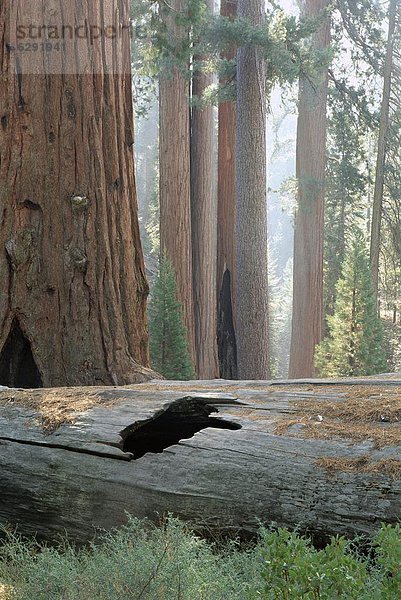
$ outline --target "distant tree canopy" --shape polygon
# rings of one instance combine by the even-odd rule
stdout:
[[[154,81],[161,72],[166,73],[177,67],[188,79],[198,72],[215,73],[222,83],[210,86],[201,98],[193,97],[192,103],[215,103],[236,97],[236,58],[226,58],[232,48],[254,45],[261,47],[266,63],[266,80],[269,90],[276,83],[283,85],[296,82],[302,73],[313,79],[331,59],[331,52],[312,50],[310,40],[313,33],[319,28],[326,12],[317,18],[304,17],[299,18],[289,15],[274,2],[268,2],[262,25],[252,25],[248,19],[227,17],[209,13],[205,0],[185,0],[180,11],[176,11],[169,3],[149,2],[142,0],[133,0],[131,7],[131,16],[137,27],[133,45],[133,60],[137,110],[145,115],[154,90]],[[173,17],[176,25],[189,35],[173,36],[166,26],[166,17]]]

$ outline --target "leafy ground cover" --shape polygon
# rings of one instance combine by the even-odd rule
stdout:
[[[125,528],[106,535],[100,543],[84,549],[77,549],[64,540],[58,547],[46,547],[33,542],[24,541],[8,531],[0,547],[0,600],[7,600],[198,600],[274,599],[293,600],[303,598],[309,600],[345,598],[363,600],[388,600],[401,597],[401,527],[383,526],[363,555],[357,555],[355,542],[351,543],[341,538],[335,538],[323,549],[315,549],[308,538],[284,530],[272,531],[261,529],[258,542],[251,547],[245,549],[235,542],[216,545],[199,538],[185,525],[174,519],[157,528],[132,518]]]

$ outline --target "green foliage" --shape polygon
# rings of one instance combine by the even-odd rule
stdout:
[[[107,534],[99,543],[78,550],[65,541],[57,548],[44,547],[34,542],[24,542],[17,536],[9,533],[0,548],[0,596],[6,600],[169,600],[173,599],[190,600],[328,600],[393,600],[400,597],[401,591],[400,563],[401,559],[401,526],[383,526],[372,541],[370,556],[358,556],[353,545],[342,538],[333,538],[323,550],[315,550],[309,539],[282,529],[274,532],[262,529],[257,544],[251,549],[243,550],[234,542],[216,547],[202,540],[176,519],[170,519],[159,528],[130,518],[128,524],[120,530]],[[8,594],[1,596],[3,588]]]
[[[0,549],[0,581],[15,588],[15,597],[19,600],[155,600],[232,600],[244,598],[247,591],[252,585],[256,588],[258,579],[258,565],[253,561],[250,553],[240,553],[235,549],[216,554],[206,542],[196,537],[184,525],[173,519],[159,529],[131,518],[127,526],[105,537],[100,545],[94,545],[89,549],[75,550],[66,543],[59,549],[51,548],[40,548],[36,543],[26,544],[16,537],[10,535],[6,544]]]
[[[333,314],[336,295],[336,286],[341,274],[341,268],[345,257],[346,243],[352,226],[358,223],[363,225],[366,211],[366,197],[369,180],[366,165],[368,159],[366,150],[367,128],[363,121],[354,115],[349,105],[348,100],[338,89],[332,89],[329,95],[328,148],[328,161],[326,181],[325,234],[325,315]]]
[[[176,278],[173,266],[167,258],[163,258],[160,264],[159,273],[155,281],[148,310],[149,316],[150,353],[153,368],[168,379],[183,380],[193,379],[195,375],[188,348],[185,328],[182,317],[182,307],[177,299]]]
[[[295,82],[302,73],[312,79],[319,78],[322,69],[331,59],[331,51],[318,51],[313,47],[312,36],[326,16],[325,11],[320,17],[298,19],[288,15],[274,2],[267,3],[264,24],[255,26],[245,19],[237,18],[233,20],[222,16],[209,14],[204,0],[185,0],[178,14],[168,3],[160,3],[153,0],[133,0],[131,10],[133,21],[140,35],[135,35],[132,46],[134,79],[138,109],[141,114],[145,113],[154,93],[153,82],[159,73],[166,75],[176,68],[189,79],[197,72],[215,73],[224,84],[214,86],[206,92],[204,101],[210,103],[235,98],[236,61],[222,58],[224,52],[246,45],[257,45],[263,49],[266,61],[266,84],[270,90],[275,83],[285,84]],[[195,98],[195,103],[203,100]],[[175,35],[171,32],[177,30]]]
[[[384,5],[389,3],[382,3],[375,0],[337,0],[337,6],[341,15],[342,25],[352,42],[351,58],[354,63],[364,60],[370,63],[375,71],[380,72],[383,64],[384,49],[383,28],[383,24],[385,17]]]
[[[401,543],[400,534],[401,530],[399,526],[395,528],[388,526],[383,526],[379,532],[375,539],[377,556],[378,558],[377,562],[380,569],[379,586],[386,589],[386,593],[379,597],[389,599],[399,597],[401,592],[401,573],[400,569],[401,559]]]
[[[381,322],[377,315],[376,305],[372,289],[369,262],[367,255],[365,238],[360,230],[355,229],[349,250],[343,264],[341,277],[337,284],[337,293],[334,311],[334,315],[328,317],[329,336],[318,347],[316,353],[316,367],[321,374],[329,377],[340,376],[369,375],[385,371],[387,366],[385,354],[383,347],[383,330]]]
[[[319,80],[321,72],[331,60],[331,50],[319,51],[313,47],[313,35],[320,26],[325,13],[315,19],[307,18],[297,19],[289,15],[272,1],[267,7],[263,24],[255,26],[245,19],[239,18],[231,20],[226,17],[216,16],[207,18],[198,38],[200,53],[206,54],[215,66],[215,72],[221,77],[228,78],[232,96],[235,97],[235,61],[227,61],[221,58],[221,53],[233,48],[237,48],[248,45],[256,45],[262,49],[266,62],[266,84],[269,92],[276,83],[283,86],[296,82],[302,74],[314,81]],[[227,98],[227,86],[223,86],[223,99]]]
[[[332,20],[332,45],[336,55],[330,71],[331,92],[329,97],[328,164],[325,241],[325,314],[332,314],[334,309],[336,287],[345,253],[345,242],[353,223],[369,230],[377,154],[376,150],[383,90],[383,77],[390,3],[373,0],[337,0]],[[387,310],[400,309],[400,281],[401,247],[400,241],[401,174],[399,149],[401,140],[401,115],[398,98],[400,78],[397,69],[397,54],[396,50],[390,97],[390,119],[386,148],[385,181],[383,193],[382,228],[380,252],[380,272],[379,295],[383,315],[388,318]]]
[[[362,597],[368,575],[367,565],[349,552],[349,544],[344,538],[332,538],[331,542],[322,550],[317,551],[308,539],[281,529],[275,533],[264,533],[263,538],[262,554],[264,561],[264,568],[262,572],[265,582],[265,592],[263,598],[281,598],[287,600],[297,600],[301,598],[313,600],[340,598],[358,599]]]
[[[341,537],[332,538],[329,544],[322,550],[315,550],[309,539],[281,529],[274,533],[262,531],[261,552],[264,562],[262,573],[265,585],[264,591],[252,597],[274,600],[297,600],[301,598],[308,600],[354,599],[359,600],[390,600],[401,597],[401,579],[399,566],[401,558],[401,529],[399,525],[394,527],[383,525],[371,543],[371,551],[368,557],[357,555],[355,545]]]

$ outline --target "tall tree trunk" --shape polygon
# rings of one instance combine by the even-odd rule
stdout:
[[[237,379],[237,354],[235,328],[236,316],[236,279],[235,232],[235,205],[236,183],[235,155],[236,139],[236,107],[234,102],[225,101],[219,104],[218,113],[218,197],[217,220],[217,300],[218,304],[217,317],[217,335],[220,376],[225,379]],[[221,0],[221,15],[234,19],[237,12],[237,0]],[[235,57],[235,49],[225,55],[228,60]]]
[[[372,212],[371,235],[370,257],[373,289],[377,301],[378,296],[379,274],[379,263],[381,232],[382,210],[387,139],[389,124],[390,101],[392,82],[393,59],[395,32],[398,0],[391,0],[389,8],[389,28],[387,46],[384,70],[384,80],[379,133],[373,206]]]
[[[237,331],[238,375],[240,379],[268,379],[270,375],[269,362],[268,274],[267,251],[266,159],[266,81],[265,66],[261,48],[251,45],[239,48],[237,52],[237,140],[236,163],[237,185],[236,216],[237,258],[238,279],[237,284]],[[264,19],[264,3],[260,0],[238,0],[238,18],[247,19],[253,25],[263,24]]]
[[[195,326],[196,369],[199,379],[212,379],[218,377],[216,326],[216,282],[217,207],[213,191],[213,170],[212,166],[213,144],[213,106],[193,107],[191,122],[191,183],[193,286]],[[198,71],[194,73],[192,94],[200,99],[205,91],[213,82],[213,76]],[[206,0],[207,10],[212,14],[214,10],[214,0]],[[202,61],[202,57],[195,57],[195,61]]]
[[[190,165],[189,82],[175,66],[170,73],[164,74],[160,77],[159,88],[159,155],[160,177],[160,250],[172,263],[176,272],[178,297],[183,309],[184,324],[187,330],[188,344],[192,359],[195,365],[194,315],[193,306],[192,265]],[[175,15],[182,11],[183,0],[174,0],[170,5],[173,12],[166,15],[165,21],[172,44],[186,33],[175,22]]]
[[[2,288],[0,298],[0,384],[20,387],[113,384],[127,384],[146,377],[151,372],[141,366],[149,363],[145,311],[147,288],[139,231],[134,176],[132,107],[129,35],[118,35],[113,40],[95,39],[92,44],[66,39],[64,51],[54,49],[46,54],[19,52],[13,34],[13,15],[18,14],[25,25],[31,23],[73,26],[92,22],[103,27],[129,23],[128,1],[90,0],[80,6],[73,0],[43,4],[4,0],[0,4],[0,215],[0,277]]]
[[[326,157],[327,97],[328,79],[327,70],[322,74],[320,84],[316,85],[305,78],[300,79],[298,127],[297,136],[297,157],[298,203],[295,223],[294,246],[294,279],[292,333],[289,372],[289,378],[307,377],[312,376],[314,369],[314,357],[315,347],[322,340],[323,324],[323,241],[324,219],[324,188]],[[314,44],[317,49],[325,49],[330,43],[330,21],[328,17],[315,36]],[[320,14],[328,5],[328,0],[305,0],[305,15],[313,17]]]

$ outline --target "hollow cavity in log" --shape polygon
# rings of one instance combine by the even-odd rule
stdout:
[[[14,320],[7,340],[0,355],[0,384],[8,387],[23,388],[38,388],[43,387],[42,379],[40,373],[33,356],[30,342],[23,333],[17,321]]]
[[[209,427],[221,429],[236,430],[242,429],[240,424],[210,416],[213,413],[218,413],[217,409],[209,405],[202,399],[189,397],[178,400],[152,418],[135,424],[126,428],[121,433],[123,440],[122,448],[124,452],[131,453],[135,461],[148,453],[161,453],[166,449],[177,444],[182,440],[191,438],[198,432]]]

